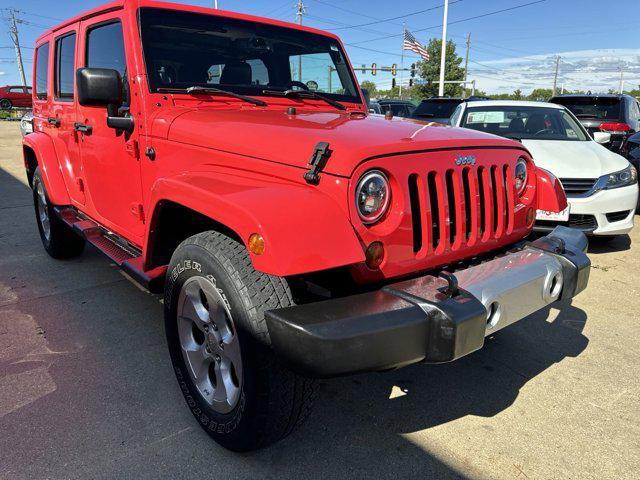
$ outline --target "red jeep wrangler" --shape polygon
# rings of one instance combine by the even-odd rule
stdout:
[[[417,362],[449,362],[483,347],[485,337],[558,300],[570,298],[586,288],[590,271],[583,233],[560,227],[544,238],[527,243],[537,209],[560,211],[567,205],[561,186],[552,175],[536,167],[520,143],[472,131],[370,115],[339,38],[310,28],[228,12],[147,0],[118,0],[64,22],[37,38],[34,75],[34,133],[24,138],[24,158],[44,248],[56,259],[79,255],[88,241],[151,291],[163,291],[167,342],[179,385],[196,419],[217,442],[233,450],[250,450],[285,437],[308,414],[317,378],[396,368]]]

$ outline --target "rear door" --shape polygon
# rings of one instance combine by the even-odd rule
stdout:
[[[52,58],[53,67],[52,72],[52,94],[45,120],[49,136],[53,139],[56,152],[70,196],[75,205],[84,205],[86,199],[85,194],[85,188],[78,141],[74,127],[76,117],[75,94],[75,67],[77,63],[77,24],[73,24],[57,32],[50,46],[49,54]]]
[[[105,106],[79,106],[77,120],[79,127],[82,131],[78,132],[81,144],[82,161],[88,193],[95,218],[109,229],[138,244],[144,233],[144,216],[142,208],[141,182],[137,130],[130,134],[108,127],[106,122],[107,112]],[[119,72],[123,80],[123,95],[124,103],[121,108],[121,114],[128,114],[131,102],[128,72],[133,71],[131,58],[126,50],[130,43],[124,41],[122,10],[101,15],[81,24],[80,35],[82,44],[81,50],[80,66],[95,68],[114,69]]]

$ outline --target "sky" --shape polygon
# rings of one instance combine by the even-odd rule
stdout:
[[[470,33],[469,79],[475,79],[478,88],[489,93],[511,92],[517,88],[527,93],[536,88],[552,88],[556,57],[560,56],[558,88],[588,90],[595,92],[619,88],[621,71],[626,88],[638,88],[640,81],[640,0],[613,4],[611,9],[601,0],[449,0],[448,38],[456,42],[458,53],[464,58],[466,36]],[[303,24],[335,33],[342,38],[354,67],[376,63],[379,67],[402,63],[402,23],[423,43],[442,34],[443,0],[393,2],[388,0],[304,0]],[[21,0],[0,0],[0,15],[6,17],[8,7],[17,8],[22,22],[18,25],[28,78],[31,71],[34,39],[47,27],[105,2],[98,0]],[[289,21],[296,21],[296,0],[219,0],[219,8]],[[19,78],[15,54],[8,32],[8,24],[5,20],[0,23],[0,84],[18,84]],[[359,81],[372,80],[382,89],[391,85],[391,74],[379,72],[375,77],[357,72]],[[176,0],[180,2],[213,7],[214,0]],[[413,54],[404,56],[405,68],[418,59]]]

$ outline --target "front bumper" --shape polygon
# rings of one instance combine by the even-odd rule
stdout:
[[[634,216],[638,200],[638,184],[619,188],[599,191],[589,197],[571,197],[567,199],[570,206],[570,214],[581,219],[594,218],[592,223],[585,222],[583,227],[574,226],[588,234],[609,236],[625,234],[632,230],[634,223]],[[545,232],[551,231],[553,222],[548,222],[549,225],[543,225],[538,222],[534,227],[534,231]],[[611,217],[614,212],[621,214],[627,211],[626,215]]]
[[[485,337],[533,313],[558,300],[572,298],[587,287],[590,263],[586,255],[587,241],[583,233],[559,226],[547,236],[523,245],[503,256],[457,272],[447,280],[430,275],[389,285],[377,291],[269,311],[265,314],[272,345],[276,353],[293,368],[311,376],[328,377],[360,372],[389,370],[422,361],[433,363],[449,362],[482,348]]]

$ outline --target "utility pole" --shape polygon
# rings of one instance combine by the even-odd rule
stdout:
[[[297,7],[297,16],[298,24],[302,26],[302,17],[305,12],[305,8],[303,2],[303,0],[298,0]],[[302,82],[302,56],[298,56],[298,81]]]
[[[623,71],[622,63],[619,68],[620,68],[620,76],[619,93],[622,94],[623,92],[624,86]]]
[[[25,88],[27,86],[24,69],[21,52],[18,33],[17,24],[20,21],[15,19],[15,12],[13,9],[9,9],[10,35],[15,47],[15,49],[19,71],[20,76],[21,78],[22,84]]]
[[[218,0],[214,0],[214,8],[217,9],[218,9]]]
[[[466,45],[465,65],[464,70],[464,75],[463,94],[463,98],[465,93],[466,89],[468,70],[469,55],[471,42],[470,37],[471,36],[470,31],[467,36]]]
[[[442,37],[441,60],[440,70],[439,89],[439,96],[444,96],[445,67],[446,57],[446,39],[448,16],[448,8],[449,0],[444,0],[444,13],[443,26]]]
[[[557,82],[559,70],[559,66],[561,58],[559,55],[556,58],[555,70],[552,94],[554,96],[556,95],[557,87]]]

